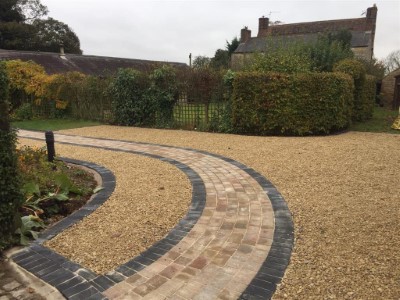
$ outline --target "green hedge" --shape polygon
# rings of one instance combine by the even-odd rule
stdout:
[[[9,82],[7,77],[4,63],[0,63],[0,149],[0,251],[12,242],[13,235],[19,220],[18,213],[18,209],[22,199],[20,191],[20,183],[17,168],[17,159],[15,150],[16,144],[16,134],[14,130],[10,128],[9,119],[9,108],[7,100],[8,96],[8,87]]]
[[[325,134],[337,131],[348,127],[351,121],[351,110],[353,87],[352,79],[347,75],[339,73],[305,73],[291,74],[269,73],[263,74],[254,72],[236,74],[233,85],[232,110],[232,118],[234,131],[239,133],[265,135],[270,134],[297,135]]]
[[[354,59],[346,59],[339,62],[335,65],[334,70],[336,72],[341,72],[352,76],[354,83],[355,88],[354,91],[354,95],[352,115],[352,120],[357,121],[364,121],[372,117],[373,110],[375,102],[375,98],[376,88],[374,77],[368,76],[366,74],[365,66],[361,62]]]

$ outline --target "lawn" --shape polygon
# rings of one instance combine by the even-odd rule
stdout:
[[[84,127],[101,125],[101,122],[81,120],[67,119],[38,119],[36,120],[29,120],[12,122],[12,126],[15,128],[28,130],[47,131],[51,130],[52,131],[77,128]]]
[[[387,133],[400,134],[400,130],[391,129],[391,126],[398,115],[398,110],[390,110],[385,108],[375,107],[373,115],[371,119],[365,122],[361,123],[358,122],[353,124],[349,129],[353,131],[370,132],[383,132]]]

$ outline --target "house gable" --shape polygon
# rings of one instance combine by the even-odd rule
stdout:
[[[257,37],[251,37],[251,31],[246,27],[241,30],[241,37],[240,44],[232,56],[232,67],[236,68],[248,58],[252,52],[263,52],[268,47],[275,44],[279,44],[299,41],[309,43],[315,42],[321,33],[336,32],[343,30],[348,30],[352,34],[351,47],[356,56],[362,57],[368,60],[372,59],[373,53],[377,12],[377,7],[375,6],[368,8],[365,18],[343,19],[311,22],[297,23],[270,26],[268,18],[263,17],[259,19],[259,25]]]

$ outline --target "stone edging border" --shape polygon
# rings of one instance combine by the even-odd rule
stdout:
[[[168,162],[176,166],[188,176],[193,188],[192,203],[188,213],[165,238],[156,243],[133,259],[105,275],[98,275],[91,271],[83,268],[79,265],[70,261],[58,254],[40,245],[34,245],[28,248],[39,247],[31,250],[49,257],[56,257],[56,261],[63,259],[67,261],[63,266],[70,273],[75,274],[71,277],[63,276],[59,273],[52,271],[51,275],[61,278],[45,281],[58,288],[68,299],[108,299],[100,293],[149,265],[163,255],[187,235],[200,216],[205,204],[205,186],[199,175],[189,167],[177,161],[159,156],[138,151],[116,149],[109,147],[83,145],[66,142],[57,142],[63,144],[137,154],[146,156]],[[294,243],[294,227],[290,211],[284,199],[272,183],[259,173],[243,164],[232,159],[205,151],[188,148],[140,142],[132,142],[137,144],[150,145],[181,149],[208,155],[221,159],[236,166],[247,173],[259,183],[270,200],[273,208],[275,219],[275,227],[272,245],[267,257],[256,275],[242,294],[239,299],[270,299],[274,293],[277,286],[283,277],[289,263]],[[38,268],[46,262],[35,263],[33,268],[29,264],[38,259],[29,259],[30,255],[26,255],[22,260],[16,261],[24,255],[21,251],[12,257],[16,263],[29,270],[19,262],[29,260],[28,267],[33,269]],[[130,143],[130,141],[97,138],[95,139]],[[27,138],[35,140],[43,140],[38,138]],[[82,218],[90,213],[82,215]],[[34,274],[42,278],[32,270]],[[66,295],[64,290],[68,290]]]

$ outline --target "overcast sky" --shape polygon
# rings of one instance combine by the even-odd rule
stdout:
[[[264,15],[274,21],[278,20],[287,23],[363,17],[362,13],[376,2],[378,12],[375,45],[375,56],[379,59],[385,58],[391,51],[400,49],[400,0],[366,1],[362,0],[352,1],[330,1],[326,0],[314,1],[196,1],[174,1],[96,0],[41,0],[49,9],[49,16],[68,24],[80,38],[81,48],[86,55],[93,55],[182,62],[188,63],[189,53],[212,57],[218,48],[224,48],[227,40],[240,36],[240,29],[247,25],[252,32],[252,36],[256,36],[258,29],[258,18]]]

